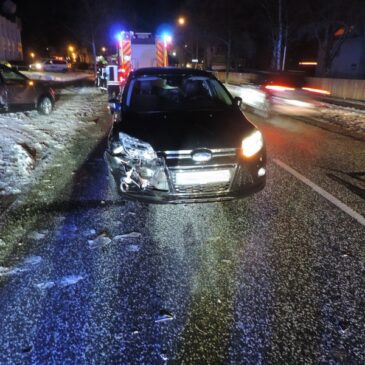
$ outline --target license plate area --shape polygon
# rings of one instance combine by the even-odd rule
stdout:
[[[192,171],[176,171],[175,176],[175,182],[176,186],[189,186],[198,185],[221,184],[228,183],[231,179],[231,171],[228,169],[222,169],[218,170],[214,170]]]

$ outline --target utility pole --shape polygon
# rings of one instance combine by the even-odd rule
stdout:
[[[276,70],[280,70],[282,66],[281,63],[282,52],[283,34],[283,30],[282,11],[282,0],[278,0],[278,23],[279,21],[278,28],[278,35],[276,51]]]

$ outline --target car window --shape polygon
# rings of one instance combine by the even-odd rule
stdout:
[[[53,63],[52,60],[49,60],[44,64],[48,65]]]
[[[0,71],[0,73],[3,79],[6,84],[12,84],[22,82],[26,80],[26,77],[14,71],[9,68],[1,68]]]
[[[138,112],[148,112],[165,111],[210,109],[225,108],[232,105],[232,101],[229,95],[220,84],[217,80],[201,76],[171,75],[165,74],[154,77],[141,77],[132,81],[129,87],[127,102],[127,106],[133,111]]]

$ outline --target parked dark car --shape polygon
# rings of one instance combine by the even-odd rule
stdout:
[[[165,203],[215,201],[239,198],[255,193],[264,188],[266,180],[266,156],[264,142],[261,132],[245,118],[239,108],[240,98],[233,98],[220,82],[210,72],[188,69],[158,68],[146,68],[132,72],[128,79],[120,101],[113,100],[110,105],[116,116],[105,155],[110,174],[110,182],[115,192],[124,197],[158,203]]]
[[[39,113],[47,115],[51,113],[53,109],[55,101],[55,93],[53,89],[37,81],[30,80],[24,75],[19,72],[4,65],[0,64],[0,111],[4,112],[13,111],[17,111],[37,109]]]

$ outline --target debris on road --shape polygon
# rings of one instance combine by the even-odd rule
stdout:
[[[103,247],[111,243],[112,241],[110,238],[104,235],[100,235],[102,236],[98,236],[96,239],[92,240],[88,240],[89,247],[92,249],[99,247]]]
[[[140,248],[138,245],[134,245],[132,244],[127,246],[127,251],[132,252],[137,252],[141,249]]]
[[[79,275],[70,275],[64,277],[59,281],[59,285],[62,287],[64,287],[76,284],[77,283],[81,280],[84,279],[83,276]]]
[[[139,238],[141,237],[141,233],[135,232],[129,232],[131,233],[121,234],[123,235],[118,235],[113,238],[113,241],[117,241],[122,240],[133,238]]]
[[[37,265],[41,263],[42,259],[42,257],[38,256],[29,256],[29,257],[25,259],[24,264],[27,265]]]
[[[165,309],[161,309],[155,320],[155,323],[163,322],[168,321],[170,321],[176,318],[174,316],[172,313]]]
[[[49,289],[55,286],[56,285],[54,281],[49,281],[47,282],[39,283],[35,285],[38,289],[44,290]]]

